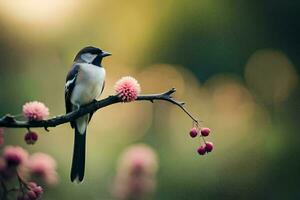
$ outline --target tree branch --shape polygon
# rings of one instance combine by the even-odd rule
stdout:
[[[103,108],[110,105],[122,102],[122,101],[117,95],[113,95],[101,100],[93,102],[82,107],[78,110],[64,115],[57,116],[47,120],[35,121],[22,121],[16,120],[14,116],[6,115],[0,119],[0,127],[17,128],[26,128],[28,129],[32,127],[38,127],[45,128],[48,132],[48,127],[55,127],[59,125],[73,121],[82,116],[93,111]],[[181,108],[194,122],[198,124],[198,120],[189,113],[184,107],[184,102],[180,102],[173,99],[171,95],[176,91],[175,87],[170,90],[160,94],[155,94],[139,95],[135,101],[151,101],[152,103],[156,100],[160,100],[169,102]]]

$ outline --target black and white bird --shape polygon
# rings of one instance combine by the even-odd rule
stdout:
[[[66,79],[65,90],[65,99],[66,113],[68,113],[78,109],[83,105],[90,103],[100,96],[104,88],[105,82],[105,70],[101,64],[103,58],[111,54],[100,49],[92,46],[88,46],[80,50],[75,57],[74,62],[71,69],[68,74]],[[71,127],[75,129],[74,145],[73,154],[71,173],[70,177],[72,182],[75,180],[80,182],[84,179],[85,163],[86,135],[87,126],[92,117],[93,113],[89,113],[71,122]]]

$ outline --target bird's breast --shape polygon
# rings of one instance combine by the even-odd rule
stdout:
[[[76,83],[71,96],[71,100],[72,104],[83,105],[91,102],[99,96],[100,96],[104,82],[105,78],[105,69],[91,64],[83,64],[79,66],[79,71],[77,76]]]

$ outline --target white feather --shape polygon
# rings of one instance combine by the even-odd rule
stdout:
[[[91,102],[95,99],[100,96],[102,88],[104,83],[105,77],[105,70],[104,68],[93,65],[91,64],[83,63],[79,65],[79,70],[75,86],[72,93],[71,98],[71,103],[74,105],[83,105]]]
[[[81,63],[79,67],[78,75],[76,81],[70,100],[72,104],[77,106],[84,105],[89,103],[100,96],[104,82],[105,78],[105,70],[103,67],[99,67],[92,64],[85,63]],[[78,130],[81,134],[85,133],[89,118],[89,114],[84,116],[77,119],[76,122]]]
[[[97,55],[89,53],[84,53],[86,54],[82,54],[81,57],[82,59],[88,63],[91,63],[97,56]]]
[[[66,90],[72,82],[73,83],[76,77],[74,77],[74,78],[66,82],[65,87]]]
[[[78,130],[80,134],[84,134],[86,130],[88,123],[89,118],[89,114],[85,115],[77,119],[76,122],[77,130]]]

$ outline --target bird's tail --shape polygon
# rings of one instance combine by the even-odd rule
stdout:
[[[82,181],[84,177],[85,167],[85,160],[86,140],[86,130],[89,116],[88,115],[80,118],[76,120],[75,125],[75,133],[74,142],[73,157],[72,162],[71,173],[70,177],[72,182],[75,180],[78,182],[82,182]]]

